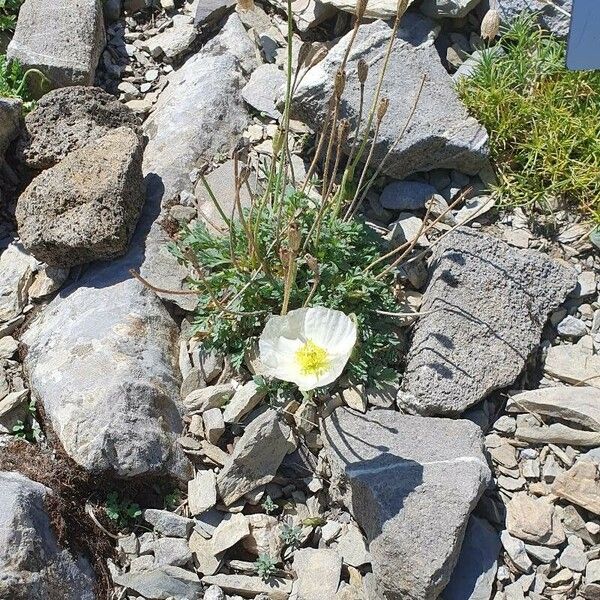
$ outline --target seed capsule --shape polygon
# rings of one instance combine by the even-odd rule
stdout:
[[[487,41],[491,41],[498,35],[500,27],[500,16],[499,11],[495,9],[492,9],[487,12],[482,21],[481,26],[481,38]]]

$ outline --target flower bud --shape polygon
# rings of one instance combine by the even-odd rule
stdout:
[[[345,88],[346,80],[346,76],[345,71],[341,70],[336,71],[334,90],[336,98],[340,99],[342,95]]]
[[[289,226],[288,240],[289,248],[294,254],[298,252],[301,244],[301,235],[299,225],[297,222],[291,222]]]
[[[310,42],[304,42],[300,48],[298,55],[298,68],[301,68],[307,60],[310,54],[311,49],[312,45]]]
[[[357,68],[358,74],[359,83],[364,84],[367,78],[369,69],[368,64],[364,59],[359,59]]]
[[[338,130],[338,142],[343,145],[346,142],[350,128],[350,123],[348,119],[341,119],[339,123]]]
[[[499,11],[495,9],[492,9],[487,12],[482,21],[481,26],[481,38],[487,41],[491,41],[498,35],[500,27],[500,16]]]
[[[254,0],[237,0],[237,10],[246,12],[247,11],[254,10],[255,6]]]

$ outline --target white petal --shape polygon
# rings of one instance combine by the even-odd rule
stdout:
[[[317,345],[325,349],[331,354],[350,354],[356,342],[357,333],[355,322],[342,312],[322,307],[310,308],[305,321],[305,335]]]

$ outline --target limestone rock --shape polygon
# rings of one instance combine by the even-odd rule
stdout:
[[[373,155],[373,164],[378,164],[392,150],[383,165],[383,172],[400,180],[412,173],[440,168],[454,168],[462,172],[475,174],[487,163],[487,134],[484,128],[469,115],[457,96],[452,79],[443,66],[433,42],[435,37],[433,21],[410,12],[404,16],[390,60],[381,95],[392,99],[388,111],[383,120]],[[349,119],[351,132],[355,132],[360,102],[360,88],[356,74],[358,60],[362,58],[372,65],[365,88],[365,106],[371,105],[378,76],[378,66],[383,60],[391,33],[391,26],[381,21],[360,26],[356,41],[350,53],[347,69],[348,76],[341,104],[341,117]],[[325,122],[328,104],[337,71],[350,39],[350,32],[338,42],[323,61],[309,71],[298,87],[292,106],[293,116],[317,129]],[[398,142],[399,134],[406,124],[424,77],[425,82],[415,113],[407,130]],[[354,138],[351,134],[345,148],[347,152],[351,146]]]
[[[398,4],[397,0],[370,0],[367,4],[367,8],[365,13],[365,17],[370,18],[387,20],[395,17],[397,13],[397,8]],[[339,9],[355,15],[357,0],[323,0],[324,3],[331,5]],[[410,0],[409,5],[413,2]]]
[[[169,77],[169,85],[161,94],[153,112],[144,125],[144,130],[149,139],[144,155],[144,170],[147,186],[147,201],[153,206],[169,201],[182,191],[191,191],[190,172],[203,160],[212,160],[217,153],[230,151],[237,143],[250,120],[240,93],[246,82],[242,65],[245,56],[253,56],[254,49],[237,15],[232,15],[221,32]],[[188,273],[167,250],[169,235],[156,223],[147,236],[147,244],[156,249],[143,263],[142,275],[160,287],[172,290],[183,289]],[[197,302],[193,296],[164,297],[191,311]]]
[[[386,209],[403,211],[406,210],[410,211],[424,208],[427,201],[431,199],[437,192],[436,188],[426,183],[414,181],[398,181],[390,183],[384,188],[380,197],[380,203]]]
[[[373,568],[379,594],[391,600],[426,600],[437,597],[448,582],[457,561],[470,514],[490,480],[490,473],[483,451],[483,439],[480,429],[471,422],[415,417],[388,410],[376,410],[363,415],[344,409],[338,409],[324,423],[323,437],[331,463],[332,477],[331,493],[346,505],[364,531],[369,542]],[[431,518],[436,513],[444,518]]]
[[[339,585],[342,565],[341,557],[334,550],[305,548],[294,552],[293,570],[298,574],[298,600],[321,600],[325,598],[334,598]]]
[[[496,238],[465,228],[459,228],[446,237],[436,247],[430,278],[421,309],[425,314],[417,324],[398,401],[405,410],[426,415],[457,415],[484,398],[492,391],[511,385],[524,367],[527,358],[540,342],[542,329],[548,317],[561,303],[575,285],[576,275],[570,267],[539,253],[514,249]]]
[[[76,462],[92,472],[111,472],[120,478],[169,472],[186,480],[189,466],[174,440],[182,428],[181,414],[173,399],[178,398],[179,376],[177,360],[178,328],[158,298],[136,280],[110,280],[108,275],[117,276],[112,263],[102,269],[94,270],[53,300],[25,332],[22,341],[29,347],[25,365],[29,375],[33,394],[42,402],[46,416],[66,452]]]
[[[292,10],[294,22],[299,31],[305,32],[319,25],[331,17],[335,15],[335,8],[329,4],[327,0],[292,0]],[[281,10],[287,12],[287,0],[268,0],[275,6]]]
[[[27,303],[29,288],[33,280],[33,275],[37,268],[38,262],[31,256],[25,253],[21,245],[13,242],[0,256],[0,271],[3,275],[0,279],[0,324],[11,320],[19,315]]]
[[[54,166],[72,152],[106,135],[109,131],[121,127],[129,127],[138,132],[139,120],[135,114],[113,96],[98,87],[75,86],[54,90],[43,96],[32,111],[25,118],[25,125],[17,145],[17,154],[28,167],[35,170],[43,170]]]
[[[497,569],[497,561],[501,546],[499,536],[495,529],[484,520],[472,515],[469,519],[465,537],[457,564],[452,574],[450,581],[442,593],[441,600],[490,600]]]
[[[553,493],[560,497],[580,506],[593,513],[600,515],[600,468],[598,464],[591,460],[580,460],[567,471],[557,476],[552,487]]]
[[[270,482],[274,477],[284,457],[290,449],[290,444],[288,440],[290,433],[289,427],[281,421],[275,410],[268,410],[255,419],[246,427],[243,435],[237,443],[231,455],[217,477],[217,487],[219,495],[226,505],[230,505],[244,495],[260,486]]]
[[[198,515],[206,511],[215,506],[217,498],[216,493],[216,482],[214,472],[207,470],[205,471],[199,471],[194,478],[188,482],[188,504],[191,515]]]
[[[255,382],[251,380],[236,390],[231,399],[225,406],[223,414],[223,420],[227,423],[238,423],[260,403],[266,396],[266,389],[259,388]]]
[[[212,549],[215,555],[219,554],[230,548],[246,537],[250,534],[250,530],[248,518],[244,515],[240,513],[233,513],[226,516],[217,527],[213,534],[212,541]]]
[[[263,113],[269,117],[277,120],[281,118],[281,113],[276,106],[276,100],[281,90],[285,83],[285,73],[275,65],[271,64],[265,64],[258,67],[252,74],[249,81],[242,90],[242,96],[247,103],[260,113]]]
[[[461,18],[467,15],[481,0],[426,0],[421,4],[420,9],[427,15],[434,18],[442,18],[446,17],[453,18]]]
[[[237,0],[201,0],[198,3],[194,23],[196,25],[205,25],[214,23],[218,21],[227,14],[227,12],[235,6]]]
[[[239,595],[249,598],[253,598],[261,594],[265,595],[271,600],[287,600],[288,597],[292,590],[291,580],[286,580],[281,578],[273,577],[264,580],[260,577],[232,574],[234,575],[218,574],[220,575],[205,576],[202,581],[208,585],[216,585],[228,594],[235,595]]]
[[[145,597],[160,600],[165,600],[169,598],[198,598],[202,592],[202,586],[197,575],[189,570],[174,566],[163,566],[145,571],[128,573],[121,575],[116,575],[112,577],[116,584],[138,593]]]
[[[524,492],[519,492],[512,497],[507,507],[506,527],[510,534],[527,542],[549,546],[557,546],[565,542],[565,534],[560,519],[553,506],[546,497],[536,498]]]
[[[593,387],[575,386],[571,387],[561,386],[520,392],[509,399],[507,406],[508,412],[531,412],[580,425],[593,431],[600,432],[600,389]]]
[[[21,8],[14,36],[8,47],[7,55],[10,60],[18,60],[25,69],[34,68],[41,70],[49,80],[52,89],[75,85],[93,85],[97,64],[105,44],[105,35],[101,0],[66,0],[49,4],[46,0],[27,0]]]
[[[577,345],[562,345],[549,347],[544,366],[544,370],[548,375],[567,383],[592,386],[600,389],[600,356],[586,354]]]
[[[156,58],[160,57],[164,55],[167,61],[175,61],[182,57],[189,49],[195,40],[198,34],[196,27],[191,24],[184,24],[169,28],[145,41],[142,47],[145,50],[152,56]]]
[[[188,539],[194,524],[194,520],[186,518],[169,511],[154,509],[146,509],[144,512],[144,520],[151,524],[158,533],[165,536],[183,538]]]
[[[59,545],[49,516],[46,511],[46,502],[52,494],[51,490],[15,472],[0,472],[0,597],[13,600],[31,600],[35,598],[58,598],[66,600],[94,600],[96,596],[94,590],[95,583],[93,571],[87,559],[81,556],[75,556]]]
[[[126,252],[144,201],[144,187],[142,173],[142,145],[136,133],[128,128],[119,128],[82,148],[73,152],[57,165],[38,175],[18,199],[16,215],[20,234],[24,247],[40,260],[52,266],[66,267],[98,260],[113,258]]]
[[[274,561],[279,562],[281,553],[283,549],[283,541],[280,534],[281,533],[278,520],[274,517],[266,514],[259,513],[247,515],[247,519],[250,533],[242,540],[242,544],[245,550],[256,556],[266,554],[271,557]]]

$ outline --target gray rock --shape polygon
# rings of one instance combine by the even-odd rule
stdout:
[[[557,331],[560,336],[564,338],[570,338],[577,339],[587,334],[587,327],[583,321],[571,315],[567,315],[557,326]]]
[[[19,198],[16,213],[20,237],[25,248],[39,260],[53,266],[67,267],[92,261],[113,258],[126,252],[144,201],[144,186],[142,172],[142,145],[138,136],[133,130],[124,127],[109,132],[103,137],[73,152],[58,164],[38,175]]]
[[[373,164],[378,164],[392,147],[391,153],[384,164],[383,171],[394,178],[402,179],[412,173],[440,168],[453,168],[473,175],[486,164],[487,150],[487,134],[484,128],[469,115],[457,96],[452,79],[441,64],[440,58],[434,45],[433,22],[415,13],[409,13],[404,16],[391,57],[381,96],[392,99],[388,111],[383,121],[373,157]],[[350,130],[354,132],[359,110],[360,87],[356,76],[357,64],[360,57],[372,65],[366,85],[365,106],[371,105],[379,70],[391,33],[391,26],[380,21],[360,26],[355,45],[351,51],[347,69],[348,76],[341,104],[341,116],[350,120]],[[349,41],[350,32],[338,42],[323,61],[309,71],[298,87],[292,107],[293,115],[317,129],[325,122],[328,104],[337,71]],[[426,81],[410,126],[398,142],[400,132],[405,126],[424,76]],[[353,142],[351,135],[345,151]]]
[[[180,385],[177,361],[178,328],[156,295],[135,280],[110,279],[121,274],[112,263],[94,270],[53,300],[28,329],[22,339],[29,347],[25,366],[29,375],[33,394],[41,401],[47,418],[66,452],[76,462],[92,472],[111,472],[120,477],[169,473],[187,480],[189,466],[175,441],[182,428],[181,415],[175,402]]]
[[[317,26],[336,14],[335,8],[329,5],[328,0],[292,0],[292,10],[294,22],[299,31],[304,32]],[[281,10],[287,13],[287,0],[270,0],[270,2]],[[370,4],[374,4],[374,0],[370,0]],[[384,0],[387,2],[394,0]]]
[[[290,435],[290,429],[284,422],[280,420],[276,411],[268,410],[255,419],[246,427],[243,435],[237,443],[231,455],[217,477],[217,487],[219,495],[226,505],[230,505],[244,495],[260,486],[270,482],[274,477],[284,457],[291,448],[288,439]]]
[[[583,383],[588,386],[600,387],[600,356],[588,354],[582,351],[580,347],[576,345],[560,345],[550,347],[548,350],[544,367],[545,372],[549,375],[564,382],[579,385]]]
[[[525,545],[523,541],[513,537],[505,530],[501,534],[501,539],[502,545],[507,553],[512,563],[517,569],[523,573],[527,573],[531,571],[533,564],[527,553]]]
[[[541,0],[497,0],[497,8],[500,13],[502,21],[506,24],[510,23],[520,16],[524,11],[538,14],[538,20],[542,26],[560,37],[566,37],[569,31],[570,17],[556,8],[553,4],[570,14],[572,9],[572,0],[553,0],[552,4]]]
[[[497,569],[497,562],[501,546],[499,535],[487,521],[471,515],[468,525],[458,561],[449,583],[442,593],[441,600],[490,600]]]
[[[281,118],[281,113],[276,106],[276,100],[286,80],[284,72],[275,65],[271,64],[265,64],[258,67],[252,74],[249,81],[242,90],[242,96],[248,104],[260,113],[264,113],[269,117],[277,120]]]
[[[424,208],[427,201],[431,199],[436,193],[436,188],[428,184],[414,181],[399,181],[390,183],[384,188],[380,197],[380,203],[386,209],[402,211],[406,210],[410,211]]]
[[[19,132],[21,120],[22,101],[18,99],[8,98],[0,98],[0,159],[1,161],[9,145],[17,136]]]
[[[12,600],[31,600],[35,598],[58,598],[66,600],[93,600],[97,597],[94,591],[95,581],[91,566],[85,558],[73,555],[59,545],[49,516],[46,511],[46,503],[52,494],[51,490],[15,472],[0,472],[0,597]]]
[[[149,139],[144,155],[144,172],[147,178],[147,196],[149,204],[156,206],[173,198],[184,190],[191,191],[190,172],[203,160],[212,160],[217,153],[230,151],[237,143],[249,120],[240,92],[246,82],[242,66],[244,56],[253,55],[254,49],[237,15],[231,15],[221,33],[169,77],[169,85],[162,93],[151,116],[145,121],[144,130]],[[167,250],[169,237],[157,222],[149,233],[147,243],[156,249],[145,259],[141,274],[161,288],[173,290],[183,289],[188,273]],[[191,296],[164,296],[189,310],[195,307],[195,299]]]
[[[219,20],[225,16],[229,10],[233,9],[236,3],[236,0],[201,0],[197,6],[194,23],[196,25],[205,25],[217,22]]]
[[[332,474],[330,493],[347,507],[364,531],[370,544],[373,569],[380,595],[391,600],[426,600],[437,597],[448,582],[457,561],[470,514],[490,480],[490,472],[483,451],[483,439],[480,428],[468,421],[421,418],[387,410],[376,410],[363,415],[344,409],[338,409],[324,423],[323,439],[330,459]]]
[[[284,599],[288,598],[292,590],[292,583],[289,579],[285,579],[277,577],[270,577],[265,580],[258,576],[218,574],[204,577],[203,582],[208,585],[216,585],[230,595],[240,595],[247,598],[254,598],[264,594],[267,598],[271,597],[275,600]]]
[[[24,251],[20,244],[12,243],[0,256],[0,271],[3,275],[0,279],[0,323],[9,322],[20,314],[28,300],[28,291],[33,279],[34,273],[37,269],[38,262]]]
[[[575,272],[565,264],[538,253],[513,249],[499,239],[461,227],[443,239],[436,247],[430,279],[421,309],[424,314],[417,324],[398,401],[405,410],[425,415],[457,415],[484,398],[492,391],[510,385],[522,371],[528,357],[540,342],[541,332],[547,318],[562,302],[576,283]]]
[[[156,566],[165,566],[167,565],[183,567],[192,560],[192,555],[186,539],[175,537],[163,537],[156,540],[153,545]]]
[[[561,566],[576,572],[584,572],[588,563],[588,559],[584,551],[575,545],[569,544],[563,551],[559,560]]]
[[[105,135],[110,131],[119,127],[127,126],[137,131],[139,126],[139,119],[132,111],[102,89],[95,87],[76,86],[54,90],[43,96],[34,109],[25,118],[25,126],[17,144],[17,154],[28,167],[35,170],[43,170],[54,166],[72,152]]]
[[[451,18],[461,18],[467,15],[481,0],[425,0],[420,7],[421,11],[427,15],[434,18],[450,17]]]
[[[146,509],[143,516],[148,523],[152,524],[155,530],[162,535],[172,537],[183,538],[188,539],[194,524],[194,520],[186,518],[169,511],[154,509]]]
[[[147,598],[155,600],[165,600],[173,597],[179,599],[188,598],[193,599],[201,597],[202,586],[198,577],[195,573],[176,566],[165,566],[145,571],[113,576],[113,582],[137,593]]]
[[[158,34],[147,39],[143,44],[142,49],[147,51],[153,58],[158,58],[164,55],[165,59],[170,62],[179,60],[188,50],[195,40],[198,34],[196,27],[191,24],[184,24],[169,28]]]
[[[321,600],[325,598],[334,598],[339,585],[342,565],[341,557],[334,550],[305,548],[298,550],[294,553],[293,569],[298,574],[298,600]]]
[[[560,386],[520,392],[509,398],[506,409],[510,412],[530,412],[577,424],[593,431],[600,432],[600,389],[595,387],[577,386],[570,387],[566,386]]]
[[[7,55],[10,60],[18,60],[26,69],[33,68],[41,70],[49,80],[51,89],[75,85],[93,85],[97,64],[105,44],[105,35],[101,0],[67,0],[50,4],[45,0],[27,0],[21,8],[14,36],[8,47]]]
[[[225,594],[222,589],[215,585],[211,585],[205,592],[204,596],[204,600],[226,600]]]

